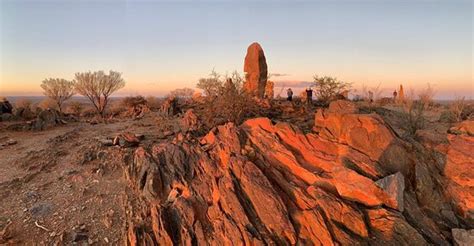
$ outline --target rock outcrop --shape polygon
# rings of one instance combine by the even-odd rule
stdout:
[[[34,130],[44,130],[55,126],[63,123],[60,118],[59,113],[57,110],[51,109],[48,109],[41,111],[38,115],[36,119],[33,123],[32,128]]]
[[[267,68],[266,59],[263,50],[259,44],[255,42],[248,47],[247,52],[245,59],[244,66],[245,77],[244,88],[247,92],[259,98],[263,98],[265,94],[266,85],[267,81]]]
[[[288,123],[273,123],[267,118],[248,119],[240,127],[230,123],[216,127],[198,141],[182,138],[145,148],[139,147],[131,158],[126,158],[126,176],[132,187],[145,201],[141,204],[145,209],[144,215],[136,214],[129,219],[128,244],[159,243],[181,245],[197,244],[252,245],[278,244],[285,245],[365,245],[369,244],[410,245],[450,245],[453,241],[452,228],[468,228],[474,225],[467,217],[472,208],[455,205],[463,204],[462,197],[452,197],[451,191],[470,194],[470,179],[457,180],[472,174],[472,168],[462,167],[464,174],[440,174],[438,159],[422,146],[414,146],[402,140],[375,114],[356,114],[349,104],[345,107],[336,105],[317,113],[315,132],[306,134]],[[456,156],[455,152],[466,151],[459,146],[448,151],[448,165],[469,165],[472,161],[449,160],[449,155]],[[445,183],[456,182],[455,186],[446,188]]]

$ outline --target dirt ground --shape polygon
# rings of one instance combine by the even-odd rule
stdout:
[[[160,129],[155,126],[153,117],[139,121],[121,120],[114,123],[93,125],[83,122],[71,123],[40,132],[18,132],[6,131],[6,123],[0,123],[0,139],[14,139],[16,144],[0,147],[0,233],[4,233],[3,237],[9,240],[0,243],[29,245],[96,244],[123,244],[123,236],[126,226],[125,205],[131,193],[123,176],[121,161],[124,151],[132,151],[115,146],[102,146],[99,140],[112,137],[122,132],[129,132],[146,135],[148,139],[160,139]]]

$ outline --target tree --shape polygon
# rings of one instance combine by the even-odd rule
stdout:
[[[208,78],[200,78],[196,87],[203,90],[206,96],[211,97],[216,97],[219,91],[222,86],[222,82],[220,79],[221,76],[216,72],[213,70]]]
[[[170,91],[169,95],[170,97],[187,98],[191,98],[194,92],[194,90],[190,88],[181,88],[177,89]]]
[[[58,108],[59,112],[61,112],[63,103],[74,95],[74,81],[69,81],[64,79],[56,78],[50,78],[42,81],[41,87],[44,91],[44,95],[48,97],[55,102]]]
[[[75,76],[76,81],[75,88],[78,93],[88,98],[92,103],[98,114],[102,117],[104,117],[104,113],[109,101],[111,95],[118,90],[125,86],[125,82],[121,75],[119,72],[111,71],[106,75],[103,71],[89,72],[80,73],[76,73]]]
[[[316,89],[316,94],[319,100],[320,100],[326,103],[335,98],[337,95],[350,88],[350,83],[348,83],[341,81],[334,77],[325,76],[321,77],[317,75],[313,76]]]

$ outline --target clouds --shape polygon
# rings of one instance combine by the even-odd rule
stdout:
[[[314,86],[314,82],[304,81],[277,81],[273,83],[275,83],[275,87],[287,87],[300,88],[304,88],[312,86]]]
[[[279,73],[271,73],[268,75],[269,78],[274,77],[279,77],[288,76],[291,74]]]

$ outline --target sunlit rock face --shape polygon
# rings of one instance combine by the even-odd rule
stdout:
[[[452,146],[447,148],[447,169],[440,172],[441,163],[437,162],[429,150],[420,145],[416,147],[402,140],[376,115],[358,114],[357,108],[348,102],[339,102],[316,115],[315,132],[305,133],[289,123],[275,123],[267,118],[249,119],[239,126],[230,123],[216,127],[201,139],[181,138],[171,142],[156,144],[149,148],[138,148],[126,164],[126,174],[131,186],[145,201],[142,205],[148,210],[140,222],[130,224],[128,238],[130,244],[159,243],[182,245],[186,244],[263,245],[267,244],[336,245],[382,244],[411,245],[448,245],[454,240],[450,229],[473,227],[469,217],[469,207],[464,205],[462,196],[470,194],[470,184],[458,179],[464,176],[450,169],[450,165],[468,165],[466,161],[453,159],[458,151],[471,158],[455,141],[472,141],[472,139],[452,140]],[[452,181],[457,185],[444,186]],[[463,172],[471,172],[464,166]]]
[[[263,49],[257,42],[251,44],[248,48],[244,63],[245,81],[244,86],[245,90],[251,94],[260,98],[264,98],[267,79],[267,65],[266,60]]]

